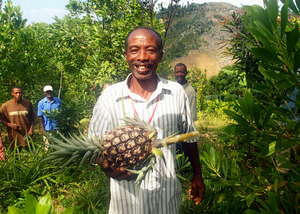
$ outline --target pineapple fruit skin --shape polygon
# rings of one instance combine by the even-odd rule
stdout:
[[[153,140],[150,136],[150,132],[147,128],[129,125],[130,126],[119,127],[105,133],[101,140],[101,145],[102,151],[100,157],[97,162],[101,165],[104,172],[110,177],[120,180],[132,180],[136,178],[136,175],[129,172],[127,169],[135,170],[139,170],[147,163],[147,158],[151,155],[152,147],[152,142]]]

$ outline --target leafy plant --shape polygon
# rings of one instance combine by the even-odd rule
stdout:
[[[54,213],[54,209],[52,204],[53,202],[49,193],[44,196],[40,197],[38,201],[37,200],[34,196],[30,194],[26,194],[25,198],[23,202],[25,207],[19,208],[16,206],[9,206],[8,209],[8,214],[50,214]],[[73,208],[69,208],[59,212],[59,213],[64,214],[73,214]]]
[[[178,178],[182,181],[189,181],[188,177],[189,178],[190,177],[189,175],[191,171],[192,168],[187,156],[186,156],[182,153],[180,153],[176,155],[176,173]]]
[[[299,16],[298,4],[293,1],[285,1],[280,11],[277,0],[266,0],[264,8],[257,6],[245,6],[245,12],[235,24],[241,28],[234,28],[244,40],[237,41],[234,37],[232,52],[239,59],[238,63],[245,69],[240,71],[246,73],[246,79],[249,90],[244,97],[238,100],[232,110],[225,111],[235,122],[229,128],[236,142],[236,146],[244,155],[244,161],[247,171],[255,172],[257,184],[250,182],[255,193],[245,197],[248,207],[258,209],[260,213],[298,213],[300,208],[295,206],[299,201],[297,197],[299,189],[292,191],[289,183],[298,182],[299,169],[291,157],[295,148],[299,147],[299,139],[298,132],[299,122],[297,113],[298,101],[291,96],[291,92],[297,92],[299,85],[299,77],[297,73],[299,69],[300,38],[298,22],[287,17],[295,15]],[[237,48],[241,48],[247,55],[241,56]],[[291,103],[296,108],[289,108]],[[254,213],[254,210],[246,212]],[[284,200],[289,197],[290,201]],[[300,155],[295,153],[296,157]]]

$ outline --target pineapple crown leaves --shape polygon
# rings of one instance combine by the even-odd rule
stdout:
[[[52,141],[49,146],[51,148],[55,150],[53,152],[49,153],[48,157],[43,160],[46,161],[50,160],[54,161],[59,162],[65,161],[62,167],[69,165],[71,163],[79,163],[80,167],[84,163],[88,161],[93,163],[99,155],[101,151],[101,145],[97,144],[97,139],[92,139],[88,138],[81,133],[79,136],[74,135],[70,135],[69,138],[64,137],[63,135],[59,133],[60,138],[52,136],[49,136],[50,141]],[[98,141],[99,143],[99,138]]]
[[[150,132],[155,132],[155,133],[157,132],[155,128],[153,127],[148,123],[135,116],[136,117],[130,118],[132,117],[125,117],[121,120],[126,124],[124,124],[125,126],[129,125],[131,126],[135,126],[147,129]]]
[[[134,174],[137,174],[137,179],[136,177],[135,183],[136,185],[140,185],[142,181],[145,177],[147,172],[150,170],[152,170],[154,166],[156,163],[156,159],[153,155],[149,157],[147,161],[149,162],[149,164],[145,166],[141,169],[140,170],[136,170],[126,169],[128,171]]]
[[[165,165],[166,163],[166,161],[163,153],[162,150],[154,147],[152,147],[152,152],[151,150],[152,154],[154,154],[156,158],[162,158],[162,159]]]

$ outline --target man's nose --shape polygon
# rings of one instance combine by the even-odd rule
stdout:
[[[143,61],[148,60],[148,55],[146,51],[146,50],[141,49],[138,56],[138,60]]]

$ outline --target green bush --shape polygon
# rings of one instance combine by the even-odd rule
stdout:
[[[241,38],[232,40],[233,46],[232,52],[238,60],[240,67],[245,69],[239,71],[246,74],[247,85],[249,90],[244,97],[238,100],[232,110],[225,111],[235,122],[230,127],[230,132],[236,146],[243,156],[243,161],[249,174],[251,173],[255,175],[249,182],[254,192],[245,198],[249,208],[247,213],[299,213],[299,206],[299,188],[294,185],[299,183],[299,140],[299,121],[293,110],[286,105],[291,102],[290,92],[298,89],[299,77],[300,42],[299,23],[293,19],[289,19],[293,14],[299,17],[300,12],[299,4],[295,4],[294,1],[285,1],[280,11],[277,0],[267,0],[264,8],[257,6],[246,6],[244,12],[235,24]],[[300,103],[296,100],[293,104],[298,108]],[[249,53],[243,56],[245,52]]]
[[[207,85],[206,92],[206,99],[218,99],[224,101],[233,101],[244,95],[246,87],[246,84],[245,79],[243,73],[241,74],[237,68],[233,66],[227,66],[229,67],[224,67],[217,76],[212,77],[209,81]]]
[[[65,207],[73,207],[74,213],[106,213],[108,208],[109,196],[108,179],[101,170],[99,166],[87,165],[80,167],[76,166],[70,167],[62,167],[48,161],[44,161],[47,154],[44,147],[41,137],[38,137],[29,142],[31,147],[22,150],[16,149],[12,151],[7,150],[6,155],[7,160],[0,162],[0,197],[6,200],[0,200],[0,213],[6,213],[7,207],[13,205],[21,209],[29,193],[35,197],[43,196],[47,193],[51,194],[53,202],[53,208],[58,209]]]

